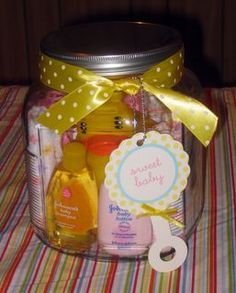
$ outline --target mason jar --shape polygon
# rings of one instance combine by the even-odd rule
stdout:
[[[80,24],[51,33],[42,40],[40,50],[40,83],[31,87],[24,108],[26,166],[27,170],[29,194],[29,208],[31,223],[36,234],[44,243],[63,252],[103,259],[127,259],[146,258],[148,250],[154,239],[150,218],[133,215],[129,208],[118,204],[109,197],[109,191],[104,184],[106,176],[105,170],[111,155],[121,143],[139,133],[147,134],[152,131],[179,143],[188,155],[190,171],[185,188],[178,195],[178,199],[168,206],[176,210],[173,218],[183,224],[179,226],[169,221],[171,233],[187,241],[195,228],[202,213],[204,201],[204,173],[205,169],[204,148],[199,140],[179,118],[177,112],[171,110],[163,101],[162,91],[170,90],[176,94],[176,100],[172,98],[174,104],[178,104],[178,95],[183,94],[186,99],[202,99],[201,87],[196,76],[183,66],[184,54],[182,37],[172,28],[156,24],[137,22],[103,22]],[[50,126],[44,124],[40,117],[49,118],[51,109],[56,111],[55,117]],[[160,89],[160,96],[146,89],[150,81],[152,88]],[[189,120],[195,109],[190,107]],[[67,119],[64,126],[63,120]]]

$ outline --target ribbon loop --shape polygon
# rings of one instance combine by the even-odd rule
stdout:
[[[168,58],[152,67],[137,79],[131,77],[111,80],[107,78],[100,76],[84,68],[65,63],[42,54],[40,66],[41,68],[41,81],[47,86],[59,91],[63,91],[67,93],[63,98],[51,106],[48,111],[40,115],[37,119],[38,122],[60,134],[67,130],[97,108],[101,106],[110,99],[114,91],[122,91],[130,95],[134,95],[140,90],[141,86],[140,79],[144,89],[159,100],[201,141],[204,146],[208,145],[215,131],[217,124],[217,117],[200,102],[192,98],[170,89],[181,80],[183,65],[183,47],[180,50]]]
[[[121,90],[130,95],[134,95],[134,94],[138,93],[138,92],[140,88],[140,84],[139,80],[137,80],[132,78],[128,78],[126,79],[122,79],[115,81],[116,86],[118,90]]]

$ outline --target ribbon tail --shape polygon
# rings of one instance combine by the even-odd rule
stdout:
[[[161,214],[159,216],[163,217],[165,219],[169,222],[174,224],[176,226],[180,228],[183,228],[184,226],[185,225],[181,222],[172,217],[168,216],[170,215],[165,215]]]
[[[183,228],[184,226],[185,225],[181,222],[172,217],[166,213],[162,212],[149,212],[151,213],[146,213],[138,215],[137,218],[154,216],[158,216],[163,218],[169,222],[169,223],[173,223],[176,226],[180,228]]]
[[[143,84],[143,88],[147,91],[152,94],[166,106],[193,134],[193,135],[199,139],[204,146],[208,145],[216,129],[218,120],[217,116],[213,113],[204,105],[195,99],[175,91],[171,89],[162,88],[158,88],[144,81]]]
[[[182,228],[185,226],[181,222],[170,216],[173,214],[175,214],[177,213],[177,209],[176,208],[172,208],[165,210],[158,210],[149,205],[145,204],[142,204],[142,207],[143,209],[148,211],[147,213],[141,214],[137,216],[137,218],[149,216],[159,216],[163,218],[169,222],[174,224],[175,225],[180,228]]]
[[[67,130],[86,116],[109,100],[115,90],[115,86],[98,86],[87,83],[74,90],[52,105],[50,107],[47,111],[39,116],[36,121],[45,126],[53,130],[58,134],[62,134],[63,132]]]

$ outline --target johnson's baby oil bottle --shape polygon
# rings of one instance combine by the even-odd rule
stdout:
[[[88,249],[95,239],[96,234],[98,201],[97,188],[93,173],[87,168],[85,158],[86,153],[85,148],[81,143],[75,142],[64,145],[63,150],[63,159],[56,169],[51,179],[46,197],[47,230],[49,239],[55,246],[75,250],[79,252]]]

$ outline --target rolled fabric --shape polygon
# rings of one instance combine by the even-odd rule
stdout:
[[[40,140],[39,129],[39,124],[35,122],[35,118],[47,108],[34,106],[29,110],[27,118],[28,118],[28,138],[27,155],[26,160],[27,164],[28,188],[29,186],[31,197],[30,195],[29,203],[32,216],[32,224],[44,231],[45,228],[44,200],[44,195],[42,175],[42,163],[40,157],[40,149],[39,145]]]
[[[51,178],[53,172],[57,163],[54,146],[55,148],[55,137],[54,132],[45,127],[41,127],[40,130],[40,152],[42,163],[42,169],[43,181],[44,191],[46,195],[48,184]]]
[[[36,163],[38,167],[33,168],[39,170],[35,174],[37,173],[37,178],[38,182],[42,185],[43,184],[44,193],[46,193],[49,181],[51,177],[53,171],[57,163],[61,160],[62,156],[61,142],[61,137],[52,131],[36,122],[36,118],[42,113],[46,111],[47,108],[44,106],[34,106],[29,110],[28,115],[29,132],[28,137],[28,151],[34,155],[38,157],[38,162]]]

